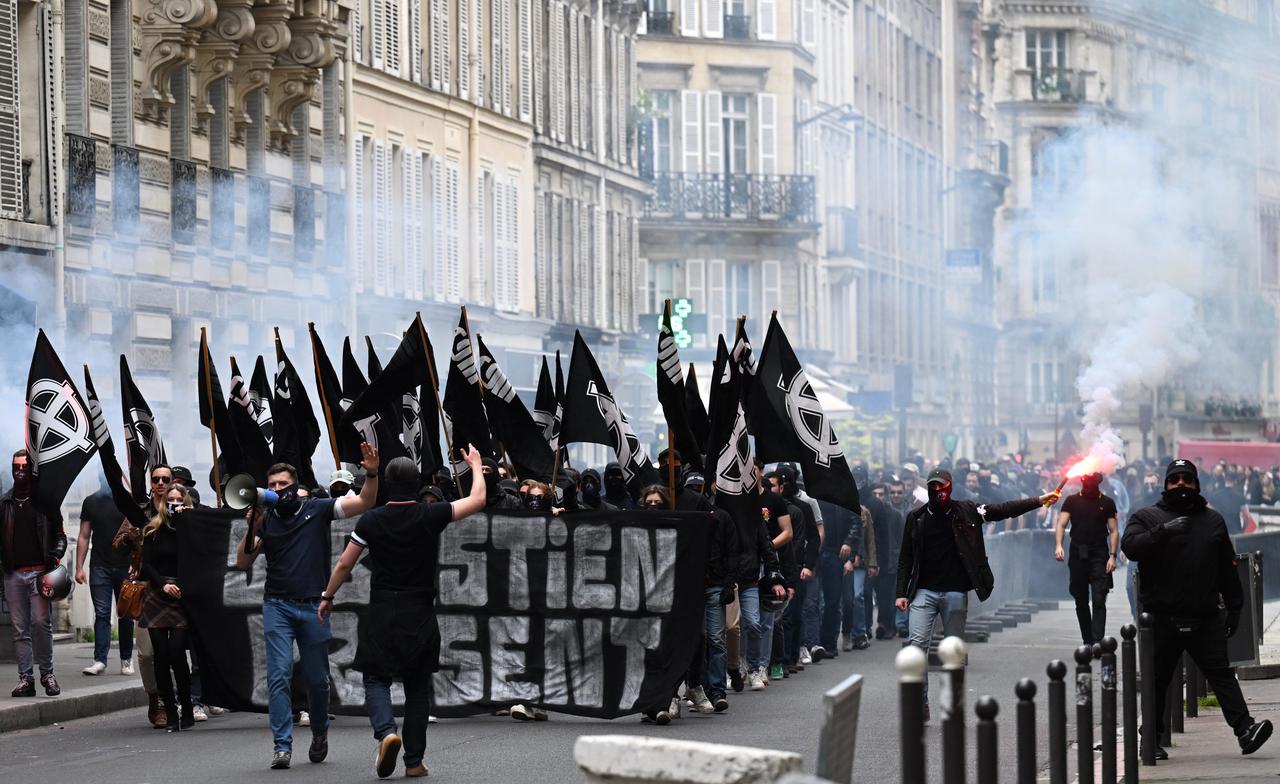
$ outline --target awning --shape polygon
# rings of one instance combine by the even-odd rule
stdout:
[[[1236,464],[1260,468],[1269,468],[1280,464],[1280,443],[1235,441],[1179,441],[1177,457],[1191,460],[1206,468],[1210,467],[1223,459],[1229,464]]]

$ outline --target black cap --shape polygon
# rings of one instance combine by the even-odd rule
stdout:
[[[1167,467],[1165,478],[1166,483],[1173,477],[1179,474],[1188,474],[1199,484],[1198,471],[1195,465],[1192,461],[1184,459],[1174,459]]]
[[[189,486],[194,484],[193,476],[189,468],[184,466],[174,466],[170,469],[174,477],[183,481],[183,483]]]
[[[941,468],[936,468],[929,473],[926,484],[941,483],[947,485],[952,485],[952,476],[950,472]]]

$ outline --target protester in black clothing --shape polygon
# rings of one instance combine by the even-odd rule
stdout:
[[[1235,473],[1230,471],[1225,471],[1222,476],[1220,487],[1208,494],[1207,500],[1210,506],[1221,514],[1226,523],[1229,534],[1234,535],[1240,534],[1243,530],[1240,513],[1247,501],[1240,489],[1239,479]]]
[[[798,671],[800,662],[803,608],[811,592],[822,590],[816,578],[822,537],[811,505],[801,497],[794,469],[784,464],[767,476],[775,492],[781,494],[790,508],[793,525],[792,555],[796,593],[783,615],[780,626],[783,644],[779,650],[777,635],[771,664],[784,668],[783,676]]]
[[[585,510],[600,510],[603,504],[602,495],[602,482],[599,472],[592,468],[588,468],[582,472],[580,482],[581,503]]]
[[[683,464],[679,450],[664,450],[658,456],[659,465],[658,474],[663,483],[668,482],[671,475],[671,466],[668,460],[669,456],[674,462],[675,485],[676,489],[675,506],[675,511],[686,511],[709,512],[713,509],[709,499],[699,491],[694,491],[686,484],[685,479],[689,475],[687,467]]]
[[[1055,525],[1055,558],[1061,562],[1066,556],[1063,545],[1064,531],[1070,526],[1069,590],[1076,603],[1076,612],[1084,644],[1091,645],[1101,641],[1105,635],[1107,593],[1113,587],[1112,574],[1115,568],[1119,542],[1116,504],[1112,498],[1102,493],[1100,487],[1103,477],[1099,472],[1081,477],[1082,488],[1080,493],[1068,497],[1063,503]]]
[[[486,509],[490,511],[521,509],[522,503],[518,497],[504,489],[503,484],[504,480],[500,474],[500,468],[496,460],[486,457],[483,461],[480,475],[483,477],[486,497]]]
[[[75,580],[82,585],[88,582],[94,609],[94,661],[82,671],[84,675],[97,676],[106,671],[111,639],[111,621],[113,600],[117,601],[123,581],[128,578],[129,556],[114,549],[113,540],[124,518],[115,505],[106,477],[101,475],[99,490],[84,499],[81,509],[79,535],[77,540]],[[118,618],[118,634],[121,674],[132,675],[134,671],[132,665],[134,620],[123,616]],[[87,574],[84,566],[93,552]]]
[[[724,712],[728,707],[725,690],[725,658],[726,650],[725,627],[725,607],[734,601],[734,592],[740,547],[737,528],[731,515],[723,509],[713,508],[711,512],[714,528],[710,540],[705,583],[705,602],[704,645],[698,647],[686,684],[692,689],[691,699],[696,710],[704,713],[709,705],[712,712]],[[701,474],[690,474],[685,481],[702,480]]]
[[[1272,735],[1271,721],[1253,721],[1227,654],[1227,639],[1237,630],[1244,602],[1235,562],[1235,549],[1222,515],[1209,507],[1200,492],[1198,472],[1191,461],[1178,459],[1168,464],[1161,501],[1131,514],[1121,541],[1127,558],[1138,564],[1141,605],[1154,618],[1156,716],[1160,717],[1161,731],[1169,684],[1185,650],[1190,655],[1208,681],[1221,706],[1224,718],[1236,734],[1242,754],[1252,754]],[[1167,753],[1160,749],[1157,758],[1167,758]],[[1225,620],[1218,607],[1225,603]]]
[[[364,621],[359,626],[356,656],[352,666],[363,673],[366,706],[378,746],[374,769],[381,779],[392,775],[403,742],[405,777],[425,777],[429,773],[424,763],[433,674],[438,668],[440,632],[434,612],[440,534],[448,524],[481,511],[485,505],[485,485],[473,482],[470,497],[450,503],[418,503],[413,499],[421,477],[411,458],[397,457],[385,467],[386,505],[363,513],[329,579],[315,614],[326,626],[336,594],[364,552],[369,551],[365,563],[370,571],[369,607]],[[405,685],[404,736],[398,735],[389,689],[396,678]],[[464,456],[473,473],[482,472],[480,453],[469,447]]]
[[[819,577],[824,601],[820,626],[820,644],[810,649],[809,654],[815,662],[838,655],[841,618],[845,592],[844,563],[852,556],[841,556],[842,546],[851,540],[860,543],[863,535],[861,515],[819,499],[818,503],[823,515],[825,532],[819,554]]]
[[[532,480],[527,480],[522,500],[523,506],[527,511],[543,514],[550,514],[554,501],[554,496],[551,487],[545,483]]]
[[[174,526],[180,522],[181,514],[191,507],[191,499],[182,486],[174,484],[165,495],[165,502],[144,529],[141,567],[143,576],[150,585],[144,600],[138,626],[147,629],[152,645],[155,677],[165,711],[167,732],[193,728],[195,720],[191,686],[191,674],[186,658],[189,636],[189,621],[182,603],[182,590],[177,580],[178,568],[178,536]]]
[[[605,507],[614,510],[624,510],[636,508],[637,504],[628,491],[625,476],[620,464],[615,461],[607,463],[603,476],[603,498]]]

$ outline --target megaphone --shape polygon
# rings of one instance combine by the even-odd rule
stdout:
[[[268,489],[257,487],[254,478],[247,473],[234,476],[227,483],[223,493],[224,503],[230,508],[236,510],[243,510],[253,506],[274,507],[278,501],[277,493]]]

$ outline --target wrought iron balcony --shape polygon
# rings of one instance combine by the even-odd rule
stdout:
[[[1032,98],[1037,101],[1079,103],[1086,101],[1084,74],[1073,69],[1059,68],[1045,68],[1031,74]]]
[[[212,243],[215,248],[228,249],[233,248],[235,235],[235,177],[232,171],[216,167],[210,167],[211,193],[210,216]]]
[[[663,173],[656,176],[654,195],[646,202],[645,215],[647,219],[691,220],[772,221],[796,223],[815,223],[815,180],[813,176],[798,175],[711,174]]]
[[[195,240],[197,199],[196,178],[196,166],[193,162],[174,159],[171,163],[171,185],[170,189],[171,205],[171,233],[174,243],[193,244]]]
[[[293,235],[295,256],[299,260],[310,260],[315,246],[315,191],[312,187],[294,184],[293,189]]]
[[[113,230],[118,237],[133,238],[138,234],[140,215],[139,151],[134,148],[113,143],[112,204]]]
[[[92,138],[66,133],[68,155],[67,212],[67,219],[70,225],[82,228],[92,228],[96,207],[96,189],[97,179],[96,156],[96,143]]]
[[[751,33],[750,16],[744,15],[736,15],[726,14],[723,19],[724,29],[724,37],[727,39],[735,39],[742,40],[749,39]]]
[[[675,35],[674,12],[649,12],[647,15],[647,34],[658,36],[670,36]]]
[[[270,180],[263,176],[249,175],[247,179],[248,190],[246,234],[250,253],[257,255],[268,255],[269,249],[271,227],[270,223],[271,213],[270,195],[271,185]]]

